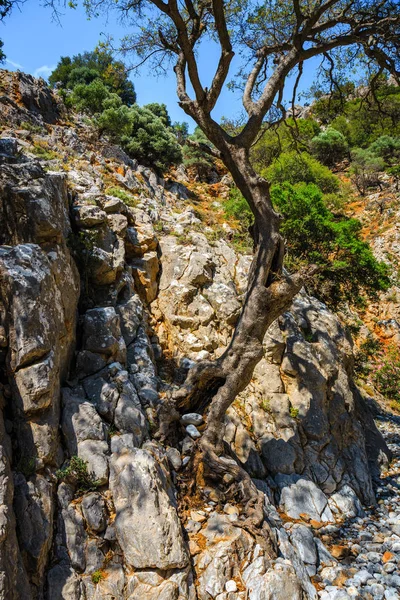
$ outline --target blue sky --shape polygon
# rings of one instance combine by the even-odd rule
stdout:
[[[4,43],[4,51],[7,57],[5,68],[12,70],[19,69],[28,73],[46,78],[55,66],[61,56],[69,56],[93,49],[101,38],[103,32],[110,34],[118,41],[127,31],[117,20],[114,14],[107,19],[103,18],[88,20],[82,7],[75,10],[66,8],[60,24],[53,20],[51,10],[42,6],[38,0],[27,0],[20,9],[16,8],[0,27],[0,38]],[[132,74],[139,105],[155,102],[165,103],[173,121],[190,120],[177,104],[174,75],[156,77],[150,73],[145,65],[140,72]],[[223,116],[234,117],[239,115],[242,109],[240,95],[225,89],[212,115],[218,120]],[[212,75],[218,56],[212,44],[203,44],[200,60],[200,72],[206,85]]]

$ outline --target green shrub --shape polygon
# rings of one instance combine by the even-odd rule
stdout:
[[[374,378],[375,385],[380,393],[390,400],[395,400],[396,402],[400,402],[400,353],[399,349],[395,347],[391,347],[378,363]]]
[[[172,129],[179,143],[183,145],[189,134],[189,130],[188,123],[186,122],[174,122],[172,126]]]
[[[224,210],[228,220],[232,217],[238,221],[235,227],[235,234],[232,240],[232,244],[237,252],[246,253],[251,252],[253,245],[253,241],[249,229],[254,220],[251,210],[247,202],[238,189],[234,187],[230,189],[228,198],[224,203]]]
[[[367,376],[371,372],[372,368],[372,364],[374,360],[381,351],[382,350],[382,346],[379,340],[371,335],[369,335],[366,339],[360,346],[358,350],[355,354],[355,361],[354,365],[356,373],[361,376]]]
[[[121,188],[115,187],[109,187],[111,188],[107,188],[105,193],[112,196],[116,197],[123,201],[127,205],[132,207],[136,206],[137,202],[138,202],[136,198]]]
[[[103,45],[99,45],[94,51],[87,52],[70,57],[62,57],[54,70],[49,77],[49,81],[50,85],[54,86],[58,83],[62,90],[73,90],[77,84],[83,84],[88,85],[96,79],[100,79],[110,92],[118,95],[123,103],[129,106],[136,102],[136,96],[133,84],[128,78],[128,72],[125,66],[122,62],[115,60],[111,51]]]
[[[154,103],[150,103],[142,107],[150,111],[161,120],[165,127],[170,128],[172,125],[170,117],[168,113],[167,108],[165,104]]]
[[[390,162],[394,159],[398,159],[400,156],[400,137],[395,137],[387,135],[383,135],[378,138],[375,142],[370,145],[369,150],[371,153],[384,159],[386,162]]]
[[[53,160],[57,158],[58,158],[58,154],[52,150],[46,145],[42,145],[38,143],[35,143],[32,149],[32,153],[34,154],[39,158],[43,160]]]
[[[122,136],[129,135],[132,129],[133,121],[134,116],[130,108],[124,105],[117,108],[113,107],[107,108],[97,117],[96,122],[101,132],[107,133],[111,139],[118,141]],[[106,102],[102,103],[106,105]]]
[[[283,153],[261,174],[273,184],[282,183],[287,182],[291,184],[296,184],[302,182],[316,184],[324,193],[333,193],[338,191],[339,187],[339,180],[327,167],[318,162],[315,158],[304,152],[300,154],[294,151]]]
[[[240,192],[237,188],[234,187],[230,189],[228,199],[225,201],[224,206],[225,213],[229,216],[233,217],[241,222],[244,227],[248,228],[252,224],[253,220],[253,215],[249,206],[247,202]]]
[[[333,128],[329,127],[326,131],[322,132],[311,140],[311,150],[314,156],[321,162],[326,165],[333,165],[347,156],[348,152],[348,144],[343,134]]]
[[[395,165],[386,169],[387,173],[393,177],[395,182],[396,188],[397,191],[399,189],[400,175],[400,165]]]
[[[169,166],[180,163],[182,159],[182,151],[171,129],[165,126],[161,119],[150,110],[136,105],[130,108],[132,121],[131,133],[121,136],[121,144],[128,154],[145,165],[156,167],[160,172],[164,172]]]
[[[93,114],[102,112],[104,101],[109,98],[111,94],[105,84],[98,78],[88,84],[79,84],[75,86],[72,93],[68,99],[68,103],[73,106],[78,110],[87,111]]]
[[[186,167],[190,167],[194,168],[200,181],[207,181],[210,172],[214,165],[213,158],[205,151],[198,147],[190,145],[187,141],[184,145],[182,150],[183,154],[183,163]],[[200,128],[196,126],[194,133],[188,136],[188,140],[192,141],[196,144],[204,144],[209,146],[210,143]]]
[[[384,159],[372,153],[369,149],[355,148],[351,153],[351,159],[352,161],[350,171],[352,179],[361,195],[365,195],[368,188],[379,184],[379,172],[383,171],[384,167]]]
[[[314,184],[301,184],[293,185],[286,183],[282,185],[274,185],[271,189],[271,197],[275,207],[283,216],[281,232],[285,239],[287,248],[286,265],[290,270],[298,268],[302,263],[313,263],[320,266],[321,271],[309,288],[312,293],[328,304],[334,307],[344,301],[352,303],[361,302],[365,294],[373,295],[379,290],[383,290],[389,288],[388,267],[375,259],[369,245],[360,239],[361,223],[355,219],[335,217],[325,204],[321,190]]]
[[[298,119],[288,118],[285,122],[280,124],[277,128],[273,128],[266,131],[252,149],[251,153],[251,157],[256,170],[261,171],[266,168],[283,152],[289,152],[295,150],[307,150],[312,139],[321,132],[318,124],[315,120],[310,118],[304,119]]]
[[[88,491],[92,491],[99,487],[99,483],[95,478],[93,474],[88,472],[87,463],[82,459],[77,456],[72,456],[69,461],[68,465],[57,471],[56,475],[59,480],[65,480],[67,479],[73,483],[76,487],[76,493],[82,493]]]

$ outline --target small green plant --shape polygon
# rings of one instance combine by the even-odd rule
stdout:
[[[360,377],[367,376],[371,372],[373,359],[381,352],[382,348],[380,341],[376,338],[369,334],[366,339],[360,346],[358,350],[355,355],[355,361],[354,365],[355,371]]]
[[[35,143],[33,149],[32,148],[32,153],[36,155],[39,158],[45,160],[52,160],[58,158],[58,154],[55,152],[47,148],[42,145]]]
[[[292,418],[296,419],[298,417],[299,413],[299,409],[292,406],[290,406],[289,413]]]
[[[261,402],[261,407],[265,412],[270,413],[271,411],[270,402],[269,398],[263,398]]]
[[[156,232],[160,233],[164,231],[164,225],[162,221],[161,220],[159,221],[155,221],[157,222],[153,223],[153,227]]]
[[[95,490],[100,484],[95,478],[93,474],[88,472],[87,462],[77,456],[72,456],[70,459],[68,464],[56,471],[56,475],[59,480],[70,480],[76,487],[76,491],[78,494],[83,492]]]
[[[375,385],[380,393],[388,399],[400,403],[400,352],[398,348],[394,347],[390,347],[386,353],[381,359],[378,364],[374,376]]]
[[[118,435],[119,431],[115,425],[115,424],[112,423],[109,427],[108,432],[108,434],[110,438],[116,435]]]
[[[27,478],[34,474],[36,470],[36,462],[35,458],[21,457],[16,467],[16,470],[20,472]]]
[[[312,331],[306,331],[302,334],[304,335],[304,339],[309,343],[313,343],[314,339],[314,335]]]
[[[379,172],[383,171],[385,164],[383,158],[374,154],[370,149],[354,148],[351,153],[352,162],[350,171],[352,175],[352,179],[361,195],[365,195],[369,187],[374,187],[379,185]]]
[[[93,583],[96,585],[105,578],[105,575],[103,571],[99,570],[98,570],[94,572],[91,577]]]
[[[106,194],[112,196],[119,198],[121,200],[127,205],[131,207],[135,207],[138,203],[138,199],[133,196],[121,188],[114,186],[116,187],[110,187],[106,189]]]
[[[19,126],[21,129],[35,133],[39,134],[43,133],[44,129],[42,126],[32,124],[32,123],[26,121],[22,121]]]

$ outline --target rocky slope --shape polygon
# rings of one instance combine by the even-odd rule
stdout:
[[[274,544],[269,549],[244,528],[240,505],[226,503],[221,491],[206,488],[194,497],[186,494],[185,469],[206,415],[178,415],[169,409],[168,399],[194,361],[219,355],[227,345],[242,302],[251,257],[239,255],[226,239],[221,239],[201,220],[196,198],[181,181],[163,180],[102,139],[82,118],[70,116],[43,83],[25,75],[0,71],[0,395],[1,401],[0,598],[6,600],[211,600],[297,600],[350,597],[326,578],[326,568],[336,568],[334,524],[364,517],[363,507],[375,504],[374,482],[382,465],[387,465],[391,455],[352,379],[352,342],[338,318],[317,300],[300,292],[289,311],[272,326],[264,340],[265,354],[245,392],[235,402],[226,419],[227,460],[237,460],[248,471],[264,498],[264,513]],[[396,512],[387,526],[396,569],[400,556],[395,547],[400,519]],[[359,585],[352,597],[378,597],[367,587]],[[175,419],[174,435],[162,436],[166,424]],[[397,591],[400,582],[392,577],[385,587]],[[217,193],[226,194],[227,186],[220,182]]]

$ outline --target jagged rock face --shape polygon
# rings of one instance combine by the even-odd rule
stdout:
[[[93,147],[90,133],[78,135],[74,128],[55,125],[47,129],[46,141],[71,164],[63,171],[64,160],[53,159],[48,171],[32,156],[27,136],[17,137],[25,156],[19,159],[14,144],[3,144],[8,154],[0,169],[0,496],[0,600],[304,600],[318,598],[310,579],[321,567],[337,564],[309,524],[324,525],[341,516],[362,514],[361,502],[374,502],[366,445],[366,430],[372,426],[351,379],[352,347],[338,319],[316,300],[301,292],[288,312],[271,327],[264,341],[265,355],[256,370],[252,382],[227,413],[225,439],[264,495],[264,510],[273,543],[269,552],[244,526],[240,507],[220,503],[208,489],[195,511],[180,498],[180,474],[187,464],[204,416],[189,415],[165,444],[152,438],[158,414],[176,420],[180,415],[167,415],[165,397],[174,386],[161,378],[168,354],[178,372],[203,358],[219,356],[226,348],[241,307],[251,257],[238,255],[226,241],[210,242],[193,208],[186,205],[188,196],[182,184],[166,185],[153,173],[131,160],[119,149],[102,142]],[[13,118],[22,119],[27,112],[50,123],[55,100],[46,87],[22,75],[17,77],[25,103],[13,103]],[[130,205],[107,193],[111,175],[132,197]],[[70,458],[86,469],[78,476],[60,476],[56,469],[68,466]],[[291,520],[303,520],[297,526],[284,524],[277,507]],[[7,75],[4,85],[9,86],[13,76]],[[381,442],[375,430],[375,448]]]
[[[3,356],[12,401],[9,406],[10,425],[13,449],[12,458],[15,471],[14,502],[19,548],[15,546],[11,554],[16,555],[15,565],[24,562],[25,572],[21,577],[23,582],[29,576],[35,598],[42,588],[53,534],[53,505],[54,479],[43,475],[48,469],[57,465],[59,456],[60,379],[66,377],[75,343],[76,311],[79,294],[78,272],[66,244],[70,228],[66,181],[62,175],[45,173],[39,164],[0,165],[0,211],[1,215],[0,236],[2,245],[0,253],[0,304],[1,326],[4,333]],[[4,536],[2,552],[10,554],[9,543],[16,531]],[[18,589],[15,571],[8,587]],[[22,586],[20,593],[30,597],[26,587]],[[13,570],[6,570],[7,577],[11,576]],[[4,510],[12,511],[10,503]]]
[[[226,438],[238,458],[255,479],[264,479],[267,474],[274,478],[275,493],[283,508],[291,506],[293,518],[306,511],[315,520],[332,521],[332,512],[328,505],[328,497],[348,484],[367,505],[374,501],[364,430],[359,420],[354,386],[351,375],[353,358],[352,344],[339,320],[320,302],[300,292],[288,313],[272,325],[264,340],[265,355],[256,368],[252,382],[228,412]],[[155,315],[161,314],[158,332],[162,342],[194,360],[220,354],[229,340],[239,309],[250,257],[238,257],[224,240],[211,245],[203,234],[191,230],[192,224],[189,218],[186,227],[188,243],[182,247],[172,235],[161,241],[163,267],[158,298],[153,309]],[[302,484],[319,508],[312,511],[305,501],[300,505],[294,499],[306,497],[300,490]],[[293,476],[301,476],[302,483],[296,483]]]
[[[66,114],[64,106],[51,91],[43,79],[36,79],[30,75],[18,71],[13,73],[0,69],[0,104],[1,108],[0,115],[0,121],[8,125],[16,116],[20,122],[25,121],[44,123],[56,123],[56,121]]]

